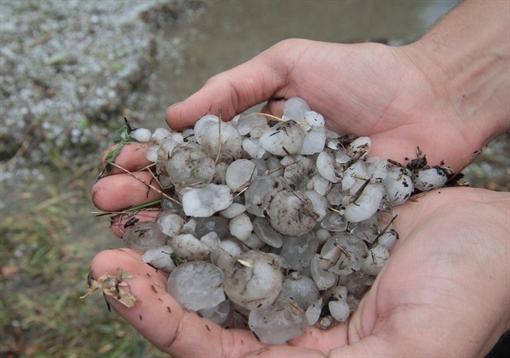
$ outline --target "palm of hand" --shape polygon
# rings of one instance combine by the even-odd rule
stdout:
[[[178,128],[191,125],[206,112],[221,113],[224,118],[229,118],[256,104],[269,100],[267,111],[281,115],[283,100],[295,96],[305,98],[312,108],[325,115],[329,126],[342,133],[371,136],[374,143],[372,152],[377,155],[403,162],[406,157],[413,157],[418,146],[426,153],[432,164],[436,165],[443,161],[455,170],[459,170],[473,158],[473,153],[485,144],[479,139],[480,129],[474,130],[461,121],[452,105],[451,91],[436,84],[437,74],[424,72],[410,50],[405,47],[397,48],[371,43],[350,45],[326,43],[303,40],[286,40],[264,52],[252,60],[233,69],[212,77],[203,88],[183,102],[170,107],[167,113],[170,124]]]
[[[115,272],[119,267],[134,274],[134,278],[129,280],[130,288],[141,303],[128,310],[113,301],[113,306],[150,340],[161,348],[178,356],[227,356],[236,357],[253,354],[263,357],[300,356],[312,357],[327,354],[342,356],[349,354],[356,356],[387,355],[438,356],[450,351],[458,356],[474,356],[486,352],[499,336],[509,318],[501,313],[508,304],[508,288],[501,285],[510,270],[495,270],[486,263],[503,260],[509,253],[497,224],[507,219],[504,210],[495,213],[493,208],[510,200],[486,191],[466,189],[447,189],[430,193],[415,203],[411,202],[398,209],[397,225],[401,238],[392,252],[392,257],[348,323],[324,332],[312,327],[302,336],[285,345],[265,347],[248,331],[223,329],[193,313],[184,311],[165,290],[165,277],[142,262],[138,254],[126,249],[106,251],[97,256],[91,266],[95,277],[105,272]],[[490,240],[501,245],[486,246],[483,240]],[[482,226],[487,230],[472,229],[488,222],[494,224]],[[472,223],[473,227],[466,226],[466,222]]]

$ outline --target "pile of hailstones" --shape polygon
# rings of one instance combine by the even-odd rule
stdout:
[[[197,121],[193,129],[175,132],[160,128],[153,132],[140,128],[131,133],[132,138],[140,142],[151,142],[146,158],[155,163],[160,184],[166,195],[162,200],[162,211],[156,223],[139,223],[128,230],[123,239],[129,247],[144,252],[143,260],[154,267],[169,273],[167,291],[183,306],[220,325],[228,327],[248,327],[265,343],[282,343],[301,334],[307,326],[315,325],[324,329],[349,317],[389,257],[389,252],[398,236],[385,219],[393,206],[404,203],[416,190],[424,191],[443,186],[447,180],[447,172],[439,168],[426,168],[412,170],[380,158],[367,156],[371,143],[369,137],[349,138],[326,129],[323,115],[311,110],[303,99],[295,97],[286,102],[281,120],[273,120],[259,114],[241,114],[228,123],[208,114]]]

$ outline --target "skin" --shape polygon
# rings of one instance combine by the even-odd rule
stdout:
[[[114,274],[119,268],[134,274],[127,282],[139,302],[130,310],[112,301],[112,306],[154,344],[177,357],[286,357],[356,357],[379,356],[446,357],[451,356],[474,357],[486,354],[504,331],[510,329],[510,194],[477,189],[451,188],[431,192],[396,209],[399,215],[395,223],[401,238],[392,251],[391,258],[349,321],[328,331],[309,328],[304,335],[284,345],[265,347],[249,331],[225,330],[183,309],[165,291],[165,277],[142,262],[139,254],[127,249],[103,251],[94,258],[91,267],[95,278],[106,272]],[[196,94],[166,110],[169,123],[176,130],[189,126],[205,113],[220,113],[225,120],[259,102],[268,101],[266,110],[277,115],[281,114],[283,100],[293,96],[304,97],[311,107],[324,114],[333,129],[357,135],[370,135],[373,141],[372,154],[401,161],[414,157],[417,144],[426,153],[431,165],[443,161],[457,171],[465,166],[490,139],[509,128],[510,107],[507,100],[510,89],[510,44],[508,40],[510,3],[503,1],[488,2],[474,0],[464,2],[418,42],[397,48],[376,44],[342,45],[299,40],[285,40],[244,64],[213,77]],[[97,181],[92,190],[93,201],[99,208],[113,211],[150,201],[159,196],[128,175],[118,173]],[[146,165],[136,145],[127,145],[119,158],[123,166],[135,172]],[[112,226],[120,236],[121,219]],[[140,213],[148,220],[156,217],[154,213]],[[151,180],[147,172],[135,174],[146,180]]]

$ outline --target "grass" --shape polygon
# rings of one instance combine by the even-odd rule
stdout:
[[[89,263],[95,253],[101,249],[119,245],[108,232],[105,221],[93,217],[90,212],[88,189],[93,180],[90,168],[82,171],[75,171],[72,177],[69,171],[50,176],[53,180],[42,182],[24,183],[23,190],[18,182],[17,188],[6,188],[0,192],[6,206],[0,212],[0,301],[0,356],[69,357],[157,357],[163,355],[113,312],[109,313],[101,295],[95,295],[81,301],[80,296],[85,292]]]

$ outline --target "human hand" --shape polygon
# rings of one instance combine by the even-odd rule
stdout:
[[[397,48],[374,43],[358,44],[339,44],[293,39],[281,42],[249,61],[235,68],[212,77],[200,90],[184,101],[171,106],[167,109],[167,118],[171,127],[178,128],[189,126],[206,113],[222,114],[223,119],[228,119],[252,106],[265,101],[269,101],[266,109],[276,115],[281,114],[284,99],[294,96],[304,97],[310,106],[325,116],[328,126],[339,132],[357,135],[369,135],[373,142],[372,153],[387,158],[403,162],[406,157],[413,158],[419,145],[433,166],[443,162],[457,171],[472,160],[475,154],[495,132],[489,124],[479,128],[478,122],[466,120],[452,103],[452,96],[458,95],[445,84],[445,79],[434,74],[435,67],[422,65],[420,56],[408,46]]]
[[[508,243],[510,228],[510,195],[482,190],[462,188],[451,188],[434,191],[397,209],[398,217],[395,224],[400,236],[390,259],[348,323],[326,331],[310,328],[301,336],[284,345],[267,347],[258,342],[248,330],[225,330],[191,312],[185,311],[166,291],[166,277],[141,261],[140,254],[128,249],[109,250],[98,254],[92,263],[92,273],[96,278],[106,272],[113,274],[120,269],[131,273],[134,278],[126,280],[139,302],[132,308],[126,308],[111,299],[111,305],[146,337],[160,348],[176,356],[211,357],[222,356],[237,357],[255,355],[259,357],[318,357],[328,355],[332,357],[401,356],[480,356],[487,352],[503,332],[510,327],[510,289],[507,278],[510,273],[510,247]],[[106,200],[117,200],[105,192]]]

